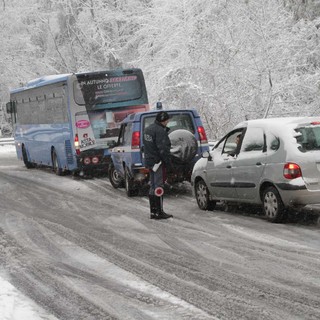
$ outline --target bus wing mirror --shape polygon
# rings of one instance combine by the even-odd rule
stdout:
[[[6,112],[8,113],[12,113],[12,102],[8,102],[7,104],[6,102]]]
[[[16,103],[13,101],[9,101],[11,102],[6,103],[6,112],[9,113],[15,113],[16,111]]]

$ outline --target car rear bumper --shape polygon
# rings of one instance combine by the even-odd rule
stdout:
[[[320,190],[312,191],[308,190],[305,185],[298,185],[282,184],[278,184],[277,186],[280,193],[281,198],[285,206],[293,206],[313,204],[320,204]]]

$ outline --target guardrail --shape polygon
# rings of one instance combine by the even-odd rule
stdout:
[[[0,145],[14,145],[14,138],[0,138]]]

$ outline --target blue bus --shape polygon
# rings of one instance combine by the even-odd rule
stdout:
[[[14,125],[14,135],[17,157],[22,160],[27,168],[32,168],[36,166],[50,166],[57,175],[68,173],[83,176],[99,172],[106,173],[110,162],[109,148],[113,147],[118,138],[120,122],[129,114],[150,109],[147,94],[143,73],[141,69],[135,68],[106,71],[90,72],[46,76],[30,81],[24,86],[10,91],[10,101],[6,104],[7,112],[11,114],[12,121]]]

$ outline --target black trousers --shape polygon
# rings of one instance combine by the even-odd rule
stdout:
[[[161,164],[156,172],[155,172],[151,169],[150,168],[149,180],[150,184],[149,195],[155,195],[155,190],[159,187],[164,188],[164,184],[166,177],[166,170],[164,166],[162,165]]]

